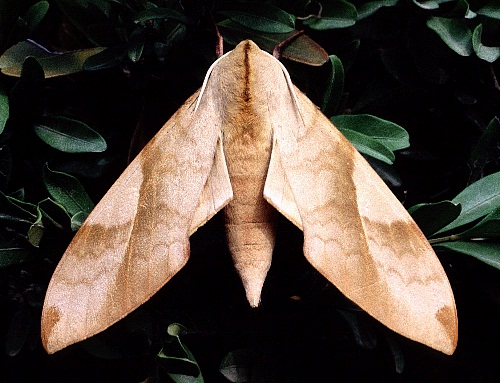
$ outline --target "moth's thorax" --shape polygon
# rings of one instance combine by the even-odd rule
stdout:
[[[274,84],[267,80],[275,77],[273,72],[281,72],[281,68],[274,59],[261,51],[255,44],[249,42],[225,57],[215,69],[213,75],[218,81],[213,84],[219,96],[219,102],[225,106],[224,111],[222,130],[224,152],[234,194],[234,203],[256,201],[263,201],[263,190],[271,153],[273,130],[269,116],[269,110],[266,105]]]

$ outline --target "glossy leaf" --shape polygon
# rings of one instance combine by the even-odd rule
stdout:
[[[46,198],[38,203],[38,208],[42,214],[44,219],[49,222],[57,228],[63,230],[71,228],[71,224],[70,217],[68,213],[63,205],[49,198]]]
[[[471,256],[483,262],[500,270],[500,243],[494,243],[478,241],[470,241],[466,242],[460,241],[448,242],[440,243],[433,246],[437,249],[446,249]]]
[[[485,217],[473,227],[464,232],[460,234],[461,237],[478,238],[500,237],[500,206]]]
[[[327,116],[330,116],[334,114],[342,98],[343,91],[344,85],[344,69],[341,61],[335,54],[330,56],[331,69],[329,77],[327,81],[327,86],[325,90],[321,107],[322,112]]]
[[[251,350],[245,349],[240,349],[231,352],[226,355],[221,363],[219,370],[224,377],[229,381],[235,383],[251,382],[252,370],[257,354]]]
[[[413,3],[417,5],[419,7],[425,10],[429,10],[438,9],[439,7],[439,1],[435,0],[427,0],[423,1],[413,0]]]
[[[413,3],[423,9],[428,10],[438,9],[442,3],[449,3],[456,0],[413,0]]]
[[[5,127],[5,125],[9,117],[9,100],[8,95],[6,91],[3,87],[0,86],[0,134],[2,133]]]
[[[150,20],[168,20],[177,21],[183,23],[188,24],[192,23],[187,17],[173,9],[161,7],[153,7],[143,10],[136,14],[134,18],[134,22],[139,23],[143,23]]]
[[[401,347],[394,337],[393,338],[392,334],[388,333],[386,336],[393,358],[396,372],[398,373],[402,373],[404,369],[405,364],[405,360],[403,351]]]
[[[424,234],[428,237],[435,233],[456,219],[460,214],[461,210],[461,206],[450,201],[442,201],[434,203],[426,203],[413,206],[408,211]]]
[[[372,349],[376,347],[378,343],[378,338],[376,334],[368,324],[364,321],[362,316],[360,316],[358,312],[354,311],[346,310],[338,310],[339,313],[349,326],[356,342],[360,347],[367,349]]]
[[[129,58],[132,62],[137,63],[140,59],[144,50],[145,42],[141,41],[140,41],[133,44],[128,48],[127,53]]]
[[[58,7],[76,28],[90,41],[97,46],[110,46],[120,42],[120,35],[118,26],[111,17],[111,10],[114,1],[78,0],[56,0]]]
[[[50,146],[61,151],[71,153],[80,153],[101,152],[106,150],[106,143],[100,135],[83,122],[60,116],[48,116],[35,123],[34,130],[40,139]]]
[[[389,187],[393,190],[397,190],[403,188],[403,183],[399,175],[394,166],[393,165],[371,157],[366,158],[370,165],[377,173]]]
[[[199,366],[190,350],[183,343],[180,338],[187,330],[183,325],[175,323],[168,326],[168,335],[175,337],[175,345],[177,345],[180,350],[175,354],[180,354],[179,356],[173,355],[166,351],[165,346],[158,354],[159,361],[164,365],[168,375],[175,383],[203,383],[204,381]]]
[[[500,20],[500,3],[496,0],[489,0],[480,8],[476,11],[474,11],[478,14],[491,18],[495,19]]]
[[[472,170],[470,178],[471,182],[477,181],[480,177],[484,168],[488,162],[493,161],[500,157],[500,149],[498,145],[500,141],[500,120],[495,116],[488,124],[481,135],[479,139],[473,148],[469,157],[468,162],[469,165]]]
[[[37,217],[35,221],[31,226],[28,231],[27,236],[29,243],[35,247],[38,247],[40,243],[43,236],[44,231],[44,227],[42,221],[42,213],[38,208],[37,210]]]
[[[338,125],[336,126],[342,133],[354,146],[358,151],[362,153],[384,162],[384,163],[391,164],[394,162],[395,157],[393,152],[389,148],[378,141],[369,136],[350,129],[343,128]]]
[[[427,20],[427,25],[430,29],[434,30],[445,43],[446,45],[458,54],[462,56],[469,56],[472,52],[472,33],[463,19],[452,19],[440,17],[432,17]]]
[[[370,16],[381,8],[386,7],[391,7],[397,4],[399,0],[378,0],[366,2],[357,7],[357,19],[360,20]]]
[[[35,221],[37,216],[36,213],[36,206],[29,204],[6,195],[0,191],[0,221],[3,225],[7,226],[16,225],[27,225],[31,226]]]
[[[356,8],[354,5],[346,1],[340,0],[334,0],[327,2],[321,2],[322,8],[320,13],[313,17],[308,18],[303,21],[304,24],[315,30],[325,30],[350,27],[356,23],[358,16]]]
[[[26,22],[28,35],[30,35],[44,18],[49,9],[49,5],[48,1],[39,1],[30,7],[30,8],[25,15],[24,19]]]
[[[74,177],[68,174],[50,170],[46,164],[43,170],[43,181],[49,193],[54,200],[62,205],[67,210],[69,214],[73,215],[81,211],[88,215],[92,210],[94,206],[88,195],[79,181]]]
[[[242,10],[227,11],[221,12],[231,20],[251,29],[266,33],[288,33],[294,31],[295,27],[295,17],[292,15],[274,6],[263,3],[256,6],[252,6],[249,4]]]
[[[409,147],[409,136],[405,129],[394,123],[371,115],[363,114],[352,114],[348,115],[340,115],[332,117],[331,119],[334,124],[341,129],[348,129],[369,136],[392,151],[403,149]]]
[[[87,217],[87,214],[82,211],[80,211],[72,216],[71,219],[71,229],[72,231],[76,231],[80,228]]]
[[[28,40],[20,42],[6,50],[0,57],[0,68],[3,73],[10,76],[20,77],[23,63],[26,57],[32,57],[36,59],[43,69],[46,78],[68,75],[82,71],[84,62],[90,57],[102,51],[104,48],[99,47],[86,49],[70,52],[61,53],[49,51],[40,45]]]
[[[447,14],[448,17],[461,18],[471,19],[475,17],[476,17],[476,15],[472,10],[471,12],[469,4],[467,0],[458,0],[454,5],[453,9],[449,12]]]
[[[0,146],[0,191],[6,189],[9,183],[12,171],[13,166],[12,161],[13,161],[11,152],[8,146],[4,145],[5,146]]]
[[[6,244],[0,244],[0,268],[2,268],[17,264],[24,262],[28,260],[31,254],[31,250],[25,247]]]
[[[467,187],[452,200],[453,203],[462,205],[462,211],[458,218],[437,232],[438,234],[447,231],[452,230],[464,225],[472,222],[492,212],[500,206],[500,171],[483,178]]]
[[[92,56],[88,57],[83,64],[83,69],[89,71],[101,70],[111,68],[119,64],[126,56],[125,46],[120,45],[105,49]]]
[[[491,63],[497,60],[500,56],[500,47],[492,47],[484,45],[481,40],[482,36],[483,25],[479,24],[474,30],[472,38],[472,42],[474,50],[479,58],[488,62]]]

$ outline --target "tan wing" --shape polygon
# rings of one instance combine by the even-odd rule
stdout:
[[[228,203],[233,197],[233,192],[229,177],[228,170],[224,154],[221,137],[218,139],[215,156],[211,171],[199,199],[199,202],[192,219],[189,235],[193,234],[197,229],[203,225]]]
[[[457,339],[457,319],[453,295],[446,274],[428,242],[404,208],[363,158],[306,96],[292,86],[288,79],[288,89],[274,83],[269,95],[269,108],[275,134],[269,174],[266,181],[265,198],[296,224],[295,211],[299,212],[304,234],[304,253],[309,262],[342,292],[371,315],[396,332],[448,354],[455,350]]]
[[[165,125],[123,173],[99,203],[78,232],[57,267],[47,291],[42,316],[42,339],[47,352],[52,353],[102,331],[122,318],[147,300],[183,267],[189,256],[189,235],[225,205],[233,197],[220,143],[221,123],[208,86],[197,109],[193,111],[198,93],[193,95]]]

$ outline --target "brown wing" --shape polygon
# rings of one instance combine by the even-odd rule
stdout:
[[[431,247],[417,226],[396,198],[364,159],[308,98],[292,86],[283,67],[283,78],[274,80],[269,92],[269,112],[274,128],[274,145],[264,194],[267,200],[299,227],[304,229],[304,253],[309,262],[342,292],[371,315],[398,333],[449,354],[455,350],[457,339],[457,319],[453,295],[446,274]]]
[[[147,300],[180,270],[189,258],[189,235],[205,222],[231,199],[232,193],[220,144],[221,121],[212,100],[213,96],[208,86],[195,112],[194,110],[198,93],[194,94],[165,125],[123,173],[99,203],[78,232],[57,267],[47,291],[42,316],[42,339],[47,352],[52,353],[71,344],[87,338],[105,329],[122,318]]]

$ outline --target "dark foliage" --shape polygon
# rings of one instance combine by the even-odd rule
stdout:
[[[0,0],[0,199],[0,339],[4,345],[0,381],[207,382],[496,382],[500,380],[500,330],[500,171],[500,6],[497,0],[353,0],[297,1],[53,0]],[[227,51],[242,39],[252,38],[262,49],[279,52],[294,81],[354,143],[404,203],[433,244],[448,275],[456,297],[459,319],[459,346],[450,358],[391,332],[351,304],[303,259],[300,231],[284,220],[280,224],[278,243],[259,309],[249,309],[225,245],[223,229],[217,217],[191,237],[192,258],[184,269],[144,306],[102,334],[48,357],[40,343],[39,321],[44,293],[54,269],[75,231],[127,164],[181,104],[200,86],[206,71],[215,58],[220,36]]]

